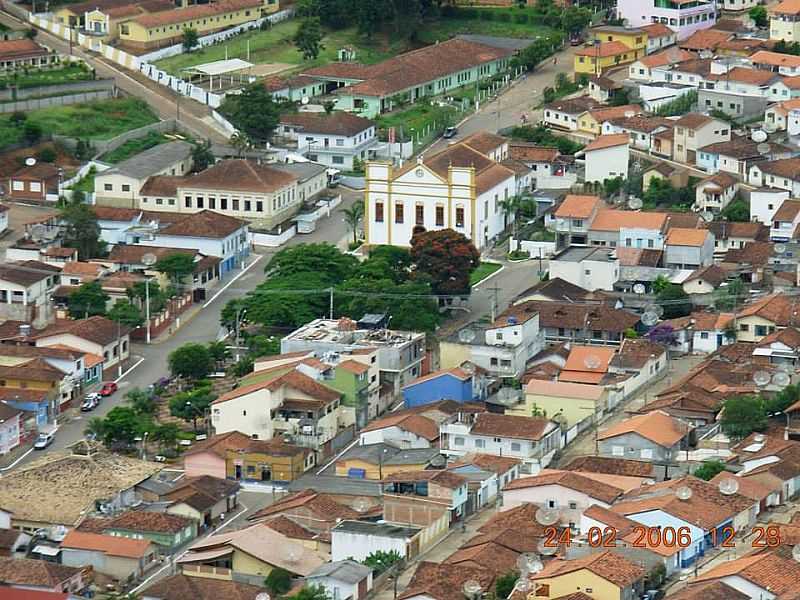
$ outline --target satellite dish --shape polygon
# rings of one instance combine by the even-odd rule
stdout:
[[[792,557],[795,561],[800,562],[800,545],[795,545],[792,549]]]
[[[699,57],[702,59],[709,59],[713,58],[713,52],[712,52],[708,50],[704,50],[699,53]]]
[[[765,386],[769,384],[771,380],[771,377],[769,373],[765,371],[756,371],[753,376],[753,381],[759,386]]]
[[[538,544],[537,548],[538,548],[539,553],[545,556],[550,556],[554,555],[557,551],[557,547],[553,544],[548,544],[546,539],[541,539]]]
[[[771,150],[771,148],[770,144],[766,143],[759,143],[756,148],[759,153],[763,155],[764,155],[768,154]]]
[[[370,504],[365,498],[360,498],[355,501],[353,506],[355,510],[361,513],[366,512],[370,508]]]
[[[38,242],[42,240],[45,236],[47,232],[47,228],[42,224],[34,224],[30,229],[30,236],[33,241]]]
[[[763,126],[764,130],[768,133],[774,133],[777,129],[774,123],[767,121]]]
[[[537,554],[528,552],[519,555],[516,563],[520,573],[526,574],[533,573],[540,571],[542,567],[541,560]]]
[[[733,477],[726,477],[719,482],[718,488],[721,494],[729,496],[737,493],[739,489],[739,482]]]
[[[705,222],[710,222],[714,220],[714,214],[710,211],[704,211],[700,213],[701,219],[702,217]]]
[[[643,205],[643,200],[637,197],[630,197],[628,201],[628,205],[630,209],[635,210],[641,209]]]
[[[525,594],[530,590],[530,580],[526,577],[520,577],[515,584],[515,588],[519,591]]]
[[[560,515],[558,510],[544,507],[540,507],[536,512],[535,517],[537,522],[543,525],[547,526],[552,525],[559,521]]]
[[[301,104],[304,105],[305,105],[309,104],[310,100],[309,97],[305,96],[303,96],[301,100]]]
[[[767,132],[761,129],[757,129],[752,131],[751,135],[751,139],[755,142],[760,143],[766,142],[768,138]]]
[[[782,254],[786,252],[787,248],[785,244],[780,243],[774,245],[773,249],[776,254]]]
[[[783,363],[778,365],[777,369],[788,374],[792,373],[794,369],[792,365],[789,363]]]
[[[459,341],[463,343],[469,344],[475,339],[476,335],[475,331],[471,329],[462,329],[458,334]]]
[[[783,371],[777,371],[772,378],[772,383],[776,386],[780,388],[784,388],[790,384],[791,380],[790,375]]]
[[[32,157],[29,157],[25,159],[25,165],[28,166],[33,166],[35,165],[37,161],[36,158]]]
[[[675,493],[677,498],[683,501],[687,501],[692,497],[693,493],[691,489],[687,486],[682,486],[677,489]]]
[[[642,314],[641,320],[643,324],[649,327],[656,325],[659,319],[658,315],[653,312],[646,312]]]
[[[255,600],[271,600],[271,597],[269,593],[263,592],[261,593],[260,593],[255,596]]]
[[[588,369],[593,370],[600,368],[601,364],[601,360],[595,355],[589,355],[584,359],[584,364]]]
[[[645,293],[646,292],[646,288],[643,283],[638,283],[633,286],[633,289],[634,293],[641,295]]]
[[[643,312],[650,312],[655,313],[659,317],[663,316],[664,311],[663,307],[657,304],[652,304],[646,305]]]
[[[155,264],[158,260],[155,254],[148,252],[142,256],[141,261],[143,265],[147,266],[151,266]]]
[[[462,588],[464,593],[469,596],[473,596],[480,593],[482,590],[482,585],[476,580],[472,579],[465,581]]]
[[[757,28],[757,23],[751,18],[747,18],[744,22],[745,27],[752,30]]]
[[[758,443],[764,442],[766,438],[765,437],[764,435],[759,433],[754,435],[754,441]]]

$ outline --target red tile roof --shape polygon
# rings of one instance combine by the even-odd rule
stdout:
[[[62,548],[102,552],[109,555],[127,558],[143,558],[151,549],[151,542],[147,540],[139,540],[122,537],[82,532],[74,530],[69,532],[61,544]]]
[[[503,490],[512,490],[553,485],[560,486],[582,492],[593,498],[609,504],[613,502],[622,495],[622,490],[613,486],[596,481],[577,472],[545,469],[541,471],[539,475],[517,479],[506,485]]]
[[[533,580],[539,580],[567,576],[580,570],[586,569],[620,588],[627,588],[643,578],[646,572],[643,567],[632,562],[620,555],[608,551],[600,553],[591,554],[583,558],[571,560],[555,559],[548,563],[542,571],[532,577]]]
[[[246,226],[247,222],[237,218],[210,210],[205,210],[189,215],[180,221],[171,224],[159,231],[159,235],[169,236],[190,237],[221,239],[225,238]]]
[[[619,146],[627,146],[630,141],[630,136],[624,132],[620,134],[600,135],[593,141],[586,146],[583,151],[586,152],[596,151]]]
[[[654,411],[647,414],[631,417],[601,431],[597,437],[600,441],[631,433],[636,434],[665,448],[671,448],[677,444],[690,433],[690,427],[685,423],[672,417],[661,411]]]
[[[542,439],[546,432],[551,429],[552,422],[548,419],[541,417],[533,417],[506,415],[485,412],[477,415],[475,421],[470,430],[471,435],[477,435],[537,441]]]
[[[223,0],[210,4],[194,5],[183,8],[177,8],[173,10],[141,15],[133,20],[146,29],[184,23],[195,20],[202,19],[250,8],[257,8],[263,5],[263,0]]]

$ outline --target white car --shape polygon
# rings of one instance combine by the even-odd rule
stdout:
[[[36,450],[43,450],[53,443],[54,439],[54,435],[49,433],[40,433],[33,447]]]

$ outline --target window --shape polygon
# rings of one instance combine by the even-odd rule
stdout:
[[[616,445],[612,447],[612,455],[615,456],[624,456],[624,446],[620,446]]]
[[[478,448],[485,448],[485,440],[481,439],[476,439],[475,442],[475,447]]]
[[[335,164],[340,164],[338,165],[344,164],[344,157],[339,155],[335,155],[333,156],[332,157],[332,163]]]
[[[498,360],[496,357],[492,357],[491,359],[490,357],[490,365],[493,366],[497,366],[498,364]]]
[[[521,444],[517,442],[512,442],[511,445],[511,451],[514,452],[520,452],[521,450]]]
[[[261,201],[257,201],[256,204],[256,211],[259,212],[263,212],[263,202]]]
[[[440,205],[435,206],[435,225],[440,227],[444,226],[444,207]]]
[[[640,454],[641,458],[644,459],[652,459],[653,457],[653,450],[651,449],[641,449]]]
[[[572,226],[580,228],[583,227],[583,220],[581,219],[572,219]]]
[[[460,228],[464,228],[464,207],[456,207],[455,213],[456,227]]]
[[[415,207],[415,221],[416,225],[424,225],[424,205],[418,203]]]
[[[570,501],[568,505],[570,509],[577,509],[577,502],[574,501]]]
[[[113,185],[111,184],[106,183],[105,185],[104,183],[104,190],[107,191],[112,191],[113,189]]]
[[[395,223],[400,224],[404,223],[404,207],[402,203],[397,203],[395,206]]]
[[[244,203],[244,208],[245,212],[250,212],[251,210],[252,205],[250,200],[245,200]]]
[[[747,324],[740,324],[740,328],[739,326],[740,331],[745,332],[749,331],[749,325]]]
[[[454,446],[463,446],[464,444],[464,438],[459,436],[457,436],[453,438],[453,442]]]
[[[549,499],[548,501],[547,499],[547,507],[552,509],[557,507],[557,500],[553,499]]]
[[[130,190],[131,189],[129,184],[122,184],[122,191],[125,192],[129,192]]]
[[[382,202],[376,202],[375,207],[375,221],[379,223],[384,222],[384,206]]]
[[[198,196],[196,199],[196,206],[201,209],[204,208],[204,199],[202,196]]]

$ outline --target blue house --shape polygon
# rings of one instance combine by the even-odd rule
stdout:
[[[481,377],[475,375],[460,367],[437,371],[421,377],[404,386],[403,390],[404,404],[406,408],[410,408],[428,404],[447,399],[462,403],[485,400],[485,390],[480,381]]]
[[[37,428],[44,428],[55,423],[58,412],[58,399],[48,392],[43,390],[21,389],[12,389],[6,388],[0,397],[5,403],[14,408],[28,412],[34,418]]]

